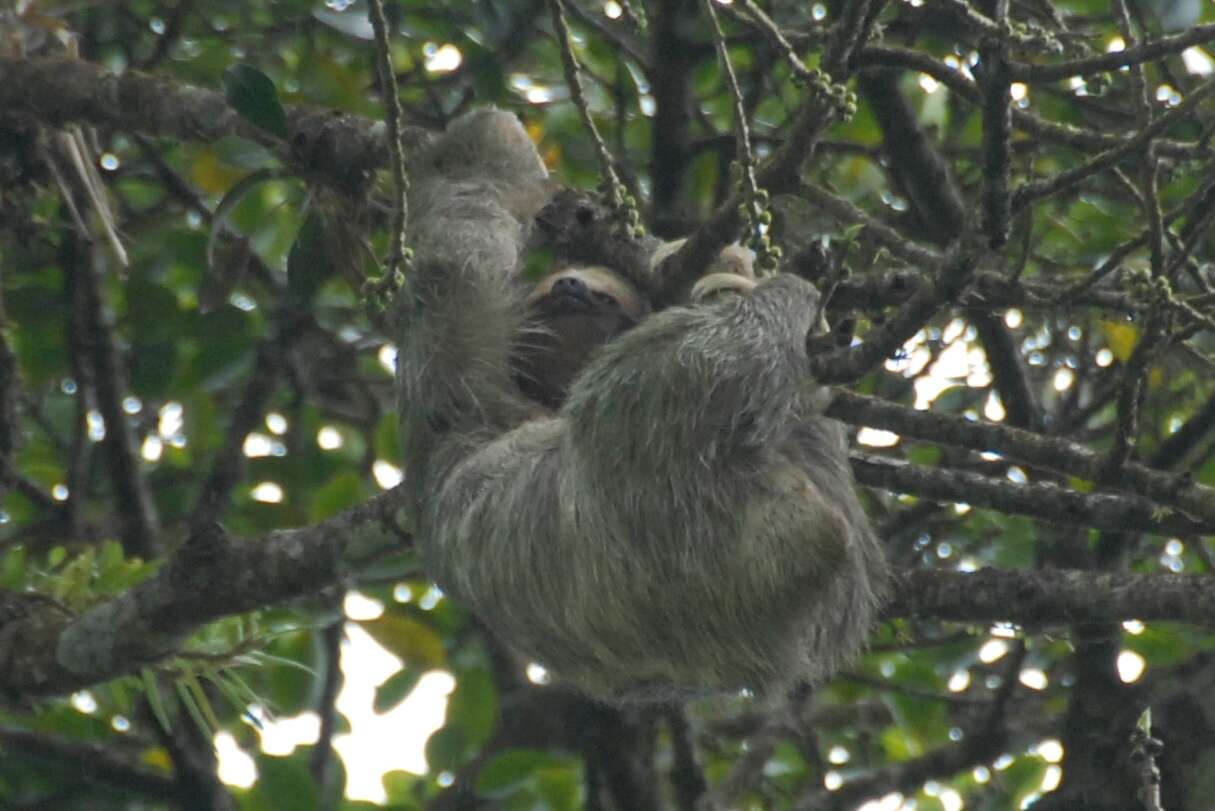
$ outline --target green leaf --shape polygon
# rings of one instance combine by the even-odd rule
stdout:
[[[580,763],[572,759],[566,759],[561,762],[538,770],[534,781],[536,785],[536,794],[546,807],[555,811],[576,811],[584,806],[582,802],[582,788],[584,784]]]
[[[399,656],[411,667],[423,671],[442,666],[445,662],[445,654],[442,639],[434,629],[412,618],[388,612],[376,619],[359,623],[378,643],[391,652]]]
[[[1195,649],[1192,640],[1188,639],[1177,627],[1154,625],[1149,625],[1139,634],[1123,633],[1123,647],[1140,654],[1155,667],[1167,667],[1178,664],[1194,655]]]
[[[244,372],[251,359],[255,329],[252,316],[232,306],[225,305],[213,311],[198,315],[193,325],[199,350],[190,362],[187,376],[180,382],[186,385],[212,387],[217,387],[234,379]]]
[[[309,304],[321,286],[333,273],[333,267],[328,254],[325,217],[314,207],[303,223],[290,250],[287,262],[288,288],[293,298],[300,304]]]
[[[203,688],[195,672],[191,671],[182,676],[181,683],[185,684],[205,721],[208,729],[213,733],[221,728],[219,720],[215,714],[209,698]]]
[[[402,811],[419,808],[416,801],[426,781],[426,776],[421,776],[400,770],[393,770],[381,775],[381,781],[386,793],[389,806],[376,805],[368,807],[368,811],[382,811],[385,807]],[[354,806],[351,810],[362,806]]]
[[[517,791],[533,779],[540,770],[565,764],[563,759],[544,752],[519,749],[506,751],[494,757],[479,774],[475,790],[479,796],[489,799],[501,799]]]
[[[285,758],[262,755],[257,758],[258,782],[254,793],[259,801],[254,808],[265,809],[289,809],[301,811],[310,811],[321,807],[318,792],[301,755]]]
[[[63,338],[64,309],[61,297],[52,290],[39,286],[31,285],[4,291],[6,314],[20,328],[11,330],[11,338],[14,342],[23,375],[30,383],[43,384],[69,371]],[[6,257],[6,264],[12,261]]]
[[[177,681],[174,685],[180,701],[195,724],[199,733],[209,738],[218,730],[218,726],[213,726],[209,723],[207,715],[198,701],[198,697],[193,693],[186,681]]]
[[[401,450],[399,438],[399,420],[396,414],[385,414],[380,418],[375,429],[373,443],[376,456],[381,459],[394,461],[399,458]]]
[[[231,707],[239,713],[245,715],[251,702],[248,701],[244,693],[235,682],[227,679],[225,673],[207,665],[204,669],[204,675],[222,694]],[[262,723],[254,716],[250,714],[245,717],[260,729]]]
[[[0,560],[0,588],[15,590],[19,589],[25,583],[27,553],[24,546],[18,546],[10,549]]]
[[[432,772],[453,771],[457,769],[475,752],[475,748],[468,745],[462,729],[456,727],[444,727],[435,732],[428,740],[425,749],[426,761]]]
[[[145,667],[140,671],[145,693],[150,707],[161,728],[167,733],[172,731],[172,725],[161,695],[155,672],[150,668]]]
[[[912,463],[918,466],[928,467],[935,466],[940,460],[942,454],[940,447],[935,445],[921,444],[916,444],[907,449],[907,460]]]
[[[477,668],[460,673],[456,686],[448,701],[446,722],[450,726],[455,726],[464,730],[468,740],[474,745],[478,746],[488,739],[493,730],[497,717],[498,702],[496,690],[489,672],[485,669]]]
[[[216,271],[216,249],[219,238],[233,210],[242,199],[257,186],[274,179],[278,173],[267,168],[247,174],[229,188],[220,201],[213,214],[205,253],[207,266],[212,271]]]
[[[257,691],[265,697],[260,703],[269,704],[278,714],[291,715],[312,707],[315,700],[314,691],[317,680],[316,671],[305,663],[313,661],[316,653],[312,633],[298,632],[277,636],[265,650],[250,654],[248,660],[252,666],[248,672],[252,678],[256,674]]]
[[[315,492],[309,504],[309,523],[317,523],[361,502],[365,497],[363,481],[360,475],[352,471],[345,471],[335,475]]]
[[[1035,793],[1040,786],[1048,764],[1040,757],[1019,757],[1007,768],[999,772],[1000,780],[1010,791],[1014,798],[1014,803],[1009,807],[1020,807],[1021,801],[1031,794]]]
[[[941,391],[932,403],[933,411],[942,413],[957,414],[976,405],[980,396],[984,394],[983,390],[971,388],[964,385],[957,385],[948,387]]]
[[[223,84],[227,101],[248,122],[272,134],[284,139],[288,137],[286,114],[278,97],[273,81],[265,74],[248,64],[240,63],[230,67],[223,73]]]
[[[56,568],[66,560],[67,556],[67,550],[64,546],[56,545],[50,551],[47,556],[47,564],[49,568]]]
[[[175,340],[150,342],[137,339],[130,354],[132,366],[130,376],[131,392],[136,395],[145,399],[168,399],[173,393],[172,386],[179,359],[179,346]]]
[[[409,695],[417,684],[422,674],[421,670],[407,667],[400,670],[387,679],[377,687],[373,705],[373,709],[378,713],[385,713],[394,708]]]

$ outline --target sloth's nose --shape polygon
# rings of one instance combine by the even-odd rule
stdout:
[[[578,297],[586,297],[588,294],[588,289],[586,285],[582,280],[572,276],[567,276],[558,279],[554,282],[551,289],[553,294]]]

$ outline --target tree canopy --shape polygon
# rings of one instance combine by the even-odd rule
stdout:
[[[384,807],[550,809],[1203,809],[1213,794],[1215,562],[1206,538],[1215,532],[1215,174],[1210,139],[1215,129],[1215,9],[1196,0],[836,0],[807,4],[776,0],[265,1],[23,0],[0,12],[0,808],[355,808],[333,740],[350,725],[337,707],[343,634],[357,625],[403,663],[376,691],[377,712],[401,705],[428,672],[451,674],[445,723],[426,742],[427,772],[387,774]],[[555,257],[619,265],[638,224],[664,239],[689,238],[663,262],[659,305],[734,240],[754,246],[763,264],[812,279],[827,296],[831,338],[819,341],[806,374],[834,387],[828,413],[855,428],[852,466],[897,578],[867,653],[827,683],[772,696],[728,696],[677,706],[614,708],[593,704],[515,656],[429,583],[414,554],[401,491],[391,332],[379,303],[390,290],[410,155],[461,112],[488,104],[517,112],[562,186],[552,205],[569,222],[592,210],[606,227],[553,233],[528,262],[540,274]],[[259,725],[308,711],[319,717],[318,739],[283,756],[260,752]],[[241,788],[219,780],[213,740],[221,730],[256,760],[257,782]],[[355,618],[342,607],[352,591],[380,604]]]

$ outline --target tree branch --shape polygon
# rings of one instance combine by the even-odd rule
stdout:
[[[957,251],[933,278],[923,282],[902,307],[883,324],[869,331],[862,343],[858,346],[832,352],[813,354],[811,362],[814,379],[823,383],[832,383],[856,380],[890,356],[920,329],[946,302],[956,301],[973,278],[978,257],[964,251]]]
[[[1207,43],[1215,39],[1215,23],[1195,26],[1181,33],[1152,40],[1140,45],[1090,58],[1044,65],[1019,63],[1012,63],[1010,67],[1013,80],[1032,83],[1057,81],[1075,76],[1081,76],[1115,70],[1125,66],[1139,64],[1175,54],[1193,46]]]
[[[1104,460],[1104,456],[1068,440],[988,422],[969,420],[901,406],[874,398],[839,390],[827,411],[828,415],[851,424],[871,426],[903,435],[982,452],[996,452],[1027,464],[1094,482],[1098,480]],[[1174,507],[1204,522],[1215,524],[1215,489],[1195,483],[1191,478],[1132,463],[1123,467],[1117,480],[1108,483]]]
[[[1020,484],[955,469],[921,467],[904,461],[854,452],[851,461],[857,480],[863,484],[894,492],[910,493],[931,499],[983,506],[1008,514],[1018,514],[1065,526],[1078,526],[1115,531],[1141,531],[1160,535],[1185,537],[1215,532],[1215,524],[1196,521],[1179,512],[1162,509],[1151,501],[1137,495],[1104,493],[1082,494],[1051,483]]]
[[[962,98],[976,105],[981,103],[981,93],[976,83],[963,73],[928,55],[910,49],[886,46],[867,46],[857,54],[858,67],[897,66],[925,73],[948,87]],[[1069,146],[1080,151],[1105,150],[1115,148],[1126,143],[1128,136],[1104,132],[1048,120],[1028,111],[1012,107],[1013,124],[1016,128],[1046,141]],[[1155,144],[1160,155],[1178,158],[1197,158],[1205,154],[1205,147],[1199,144],[1160,138]]]
[[[73,619],[53,604],[27,610],[12,618],[0,611],[0,695],[39,695],[60,694],[124,674],[173,654],[187,634],[209,621],[314,594],[339,583],[359,565],[407,545],[409,536],[402,529],[406,498],[400,486],[314,526],[272,532],[260,538],[233,539],[214,526],[192,536],[152,577],[113,599],[99,604]]]
[[[6,752],[7,757],[29,756],[47,760],[89,782],[136,793],[151,798],[171,798],[177,793],[173,778],[114,755],[112,747],[0,725],[0,752]]]
[[[151,559],[162,549],[159,518],[151,491],[144,476],[138,443],[122,406],[127,393],[123,370],[125,365],[114,335],[113,318],[104,299],[104,266],[100,266],[94,251],[79,238],[67,237],[63,253],[77,336],[84,354],[80,361],[91,368],[90,380],[105,427],[104,445],[109,466],[116,510],[120,521],[122,544],[127,555]],[[72,493],[73,498],[81,499],[82,493]]]
[[[0,58],[0,108],[9,113],[23,112],[55,127],[75,121],[187,142],[213,142],[225,136],[238,135],[266,146],[298,169],[319,176],[339,188],[360,189],[369,181],[371,172],[386,163],[388,151],[384,134],[368,118],[301,107],[288,108],[289,142],[281,142],[241,118],[228,104],[221,93],[134,71],[115,75],[91,63],[77,60]],[[406,147],[410,152],[430,138],[426,131],[416,127],[404,128]]]
[[[1203,101],[1215,92],[1215,80],[1211,80],[1191,91],[1181,103],[1159,116],[1133,136],[1124,140],[1120,144],[1093,157],[1076,167],[1040,180],[1026,181],[1015,190],[1013,201],[1013,209],[1019,209],[1036,200],[1046,198],[1075,185],[1089,177],[1110,168],[1134,154],[1143,151],[1155,138],[1177,122],[1192,119],[1195,109]]]
[[[886,616],[982,623],[1004,621],[1032,627],[1102,621],[1184,621],[1206,626],[1215,625],[1215,579],[1203,576],[1164,573],[1130,574],[1051,569],[1030,571],[984,568],[970,573],[937,569],[904,570],[896,574],[892,599],[885,609]]]
[[[400,529],[406,498],[399,487],[313,527],[271,532],[262,538],[229,539],[216,529],[196,535],[149,580],[73,619],[54,600],[22,599],[11,612],[0,611],[0,694],[16,697],[61,694],[121,675],[173,654],[185,635],[206,622],[313,594],[340,583],[360,565],[408,544],[408,535]],[[1170,574],[1122,575],[1051,571],[1026,572],[987,570],[968,574],[935,570],[906,572],[898,578],[887,615],[978,621],[1002,619],[1023,623],[1065,623],[1085,619],[1177,620],[1204,623],[1215,621],[1215,579]],[[1039,488],[1024,488],[1028,504],[1042,504]],[[1121,527],[1130,525],[1115,510],[1108,511]]]

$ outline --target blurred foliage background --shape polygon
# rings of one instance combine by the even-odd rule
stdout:
[[[360,577],[354,599],[337,592],[207,626],[176,657],[74,696],[0,704],[0,809],[316,808],[695,809],[1203,809],[1215,793],[1211,636],[1206,628],[1166,621],[1022,625],[890,619],[874,631],[870,653],[829,683],[788,696],[719,698],[679,708],[608,709],[561,692],[535,664],[524,669],[432,586],[407,553]],[[240,537],[319,522],[400,481],[390,341],[365,319],[357,288],[326,257],[321,185],[255,138],[167,139],[99,122],[67,123],[0,108],[0,589],[46,594],[67,612],[93,605],[145,578],[192,527],[215,519]],[[831,315],[862,339],[898,306],[897,274],[926,274],[873,225],[884,222],[904,244],[936,249],[978,235],[985,196],[981,50],[1004,37],[1019,66],[1072,62],[1198,31],[1202,35],[1122,67],[1022,76],[1009,87],[1013,118],[1006,160],[1014,188],[1075,171],[1174,110],[1210,82],[1213,5],[1194,0],[770,2],[760,5],[810,67],[859,8],[868,38],[836,78],[858,93],[857,114],[826,131],[801,174],[773,199],[774,233],[793,269],[840,288]],[[1213,360],[1211,108],[1197,103],[1132,151],[1044,193],[1014,196],[1009,238],[988,267],[1003,283],[953,302],[855,390],[922,410],[1013,425],[1185,475],[1179,486],[1215,484]],[[381,117],[365,3],[333,0],[18,1],[0,12],[5,59],[64,57],[221,91],[264,130],[282,126],[274,102]],[[593,114],[652,231],[669,239],[692,231],[732,192],[733,112],[703,7],[683,0],[568,1],[567,6]],[[601,172],[566,85],[545,1],[386,2],[406,124],[434,131],[469,107],[491,104],[518,112],[562,184],[593,189]],[[865,497],[896,566],[970,571],[984,567],[1213,574],[1205,538],[1095,529],[922,494],[870,490]],[[743,0],[718,5],[759,159],[784,142],[806,92]],[[1118,463],[1104,482],[1022,466],[997,446],[982,454],[863,427],[856,438],[868,453],[1016,484],[1046,481],[1079,493],[1118,485]],[[426,743],[423,772],[396,771],[346,797],[354,762]],[[370,639],[395,656],[368,709],[339,710],[336,699],[372,662]],[[382,182],[367,211],[372,253],[384,254],[391,194]],[[400,706],[424,683],[423,704],[386,731],[371,718]],[[303,713],[306,731],[268,755],[262,742]],[[1134,737],[1143,706],[1165,750]],[[828,210],[807,186],[856,206]],[[350,732],[357,741],[339,757],[333,740]]]

